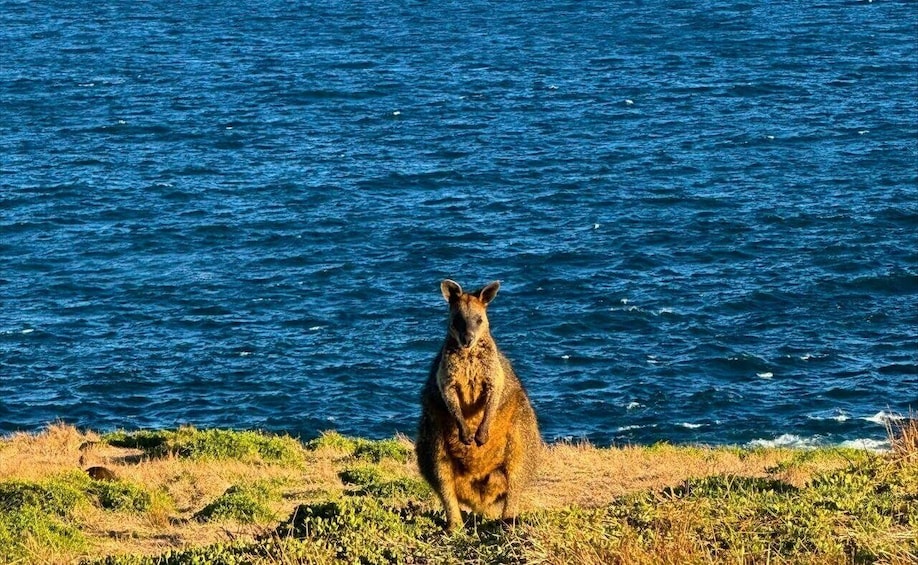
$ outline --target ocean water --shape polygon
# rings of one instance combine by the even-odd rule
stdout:
[[[498,278],[504,284],[490,311],[492,330],[530,392],[546,440],[583,437],[601,445],[661,441],[753,445],[883,445],[886,422],[918,408],[918,3],[904,1],[748,2],[378,2],[0,2],[0,432],[35,430],[54,420],[102,430],[193,425],[264,429],[311,437],[328,428],[376,438],[415,431],[419,390],[446,330],[439,280],[450,276],[469,289]]]

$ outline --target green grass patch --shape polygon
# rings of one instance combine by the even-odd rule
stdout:
[[[384,498],[410,499],[425,500],[429,498],[432,492],[426,483],[421,480],[405,476],[387,477],[377,466],[363,465],[361,466],[349,467],[338,473],[343,483],[356,487],[352,494],[360,496],[370,496]]]
[[[855,562],[871,562],[884,556],[900,554],[905,547],[897,532],[906,533],[918,510],[914,500],[909,501],[903,491],[897,494],[886,473],[886,464],[878,459],[857,457],[859,461],[839,470],[819,474],[807,485],[801,488],[770,478],[718,476],[689,481],[678,487],[664,490],[661,503],[647,507],[643,520],[633,523],[650,531],[660,531],[673,522],[672,514],[684,512],[694,516],[694,535],[699,542],[710,548],[713,555],[791,556],[806,555],[842,562],[853,555]]]
[[[359,442],[367,440],[345,436],[335,431],[326,431],[321,433],[319,437],[309,441],[305,445],[306,449],[314,451],[321,449],[329,449],[344,452],[352,456]]]
[[[384,481],[383,474],[381,470],[376,466],[358,466],[346,468],[339,473],[339,477],[345,485],[365,486],[382,482]]]
[[[290,536],[329,548],[339,562],[371,564],[408,563],[440,563],[449,564],[484,563],[526,563],[534,561],[528,558],[526,552],[532,547],[523,520],[515,528],[494,520],[471,518],[464,529],[454,533],[445,532],[439,512],[430,506],[412,501],[396,503],[372,497],[355,496],[337,500],[299,506],[285,524],[278,528],[276,535],[283,537]]]
[[[184,565],[215,564],[219,565],[313,563],[356,563],[370,565],[405,563],[439,563],[456,565],[470,563],[526,563],[521,550],[526,543],[518,534],[495,522],[484,523],[455,534],[445,533],[430,511],[414,505],[388,505],[372,498],[350,497],[343,499],[300,506],[272,533],[254,541],[220,544],[180,551],[171,551],[158,556],[114,556],[95,561],[95,565]]]
[[[788,450],[786,458],[781,460],[775,466],[765,469],[771,473],[784,472],[793,469],[816,469],[821,465],[842,464],[853,465],[877,458],[877,455],[864,450],[847,448],[821,447],[822,448]]]
[[[37,506],[27,505],[17,510],[0,513],[0,562],[7,563],[26,562],[28,544],[60,551],[80,551],[85,545],[85,537],[74,525],[56,515],[46,513]]]
[[[199,430],[192,427],[183,427],[176,430],[127,432],[123,431],[114,432],[104,435],[102,439],[110,445],[143,450],[150,457],[161,457],[169,455],[192,459],[235,460],[246,462],[261,461],[294,464],[302,461],[302,446],[297,440],[288,436],[273,435],[255,431],[238,431],[217,429]]]
[[[873,457],[853,457],[859,460],[841,469],[817,474],[810,483],[800,488],[773,478],[724,475],[694,479],[658,492],[641,492],[622,497],[603,509],[572,508],[559,511],[540,511],[529,520],[535,543],[546,555],[577,555],[581,561],[593,563],[660,562],[664,556],[672,563],[846,563],[909,562],[917,555],[918,483],[911,474],[892,469],[887,461]]]
[[[68,515],[79,504],[87,501],[86,488],[92,481],[83,474],[72,473],[52,478],[42,482],[22,481],[14,480],[0,483],[0,511],[5,512],[17,511],[27,507],[34,507],[44,512],[63,517]]]
[[[354,454],[355,458],[376,462],[380,462],[384,459],[392,459],[400,463],[407,462],[411,454],[411,450],[402,443],[395,439],[388,439],[384,440],[370,441],[365,440],[357,445]]]
[[[100,507],[110,510],[117,511],[145,512],[149,510],[153,503],[153,498],[150,493],[143,488],[132,483],[121,481],[93,481],[88,490],[97,500]]]
[[[122,481],[95,481],[82,472],[68,472],[40,481],[11,480],[0,483],[0,562],[14,562],[25,558],[28,545],[32,545],[60,551],[79,551],[85,544],[85,538],[75,522],[74,511],[81,506],[93,505],[111,511],[144,512],[150,510],[154,503],[154,497],[140,486]]]
[[[194,518],[201,522],[222,521],[233,521],[243,523],[253,523],[264,522],[272,519],[274,515],[269,506],[270,502],[280,498],[279,492],[264,481],[256,484],[230,487],[222,495],[195,514]]]
[[[30,543],[43,547],[60,550],[78,550],[85,545],[85,538],[69,520],[74,509],[89,502],[86,489],[91,480],[84,475],[73,473],[59,476],[40,482],[12,480],[0,483],[0,562],[13,562],[24,559],[27,547]]]
[[[326,546],[299,539],[270,537],[261,540],[224,543],[183,550],[174,550],[157,556],[133,555],[111,556],[91,563],[97,565],[250,565],[254,563],[266,564],[319,563],[334,563],[334,555]]]
[[[375,564],[405,562],[410,555],[416,554],[425,541],[442,532],[431,516],[414,511],[410,508],[389,506],[376,499],[364,497],[350,497],[340,500],[299,506],[291,516],[287,523],[278,528],[277,534],[282,537],[290,536],[308,540],[326,547],[333,552],[336,558],[345,562]]]
[[[319,437],[306,443],[306,448],[310,450],[329,449],[339,451],[359,459],[378,463],[385,459],[391,459],[401,463],[407,462],[411,455],[411,449],[397,439],[371,440],[344,436],[336,432],[324,432]]]

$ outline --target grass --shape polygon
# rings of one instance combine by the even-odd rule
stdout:
[[[152,509],[154,497],[140,486],[124,481],[97,481],[80,472],[71,471],[62,474],[52,475],[41,481],[11,479],[0,481],[0,562],[14,562],[28,558],[36,546],[64,553],[78,552],[87,548],[87,536],[80,526],[82,517],[93,509],[126,512],[145,512]]]
[[[194,515],[195,519],[205,522],[233,521],[243,523],[251,523],[264,522],[274,518],[274,514],[268,505],[271,501],[279,498],[278,492],[268,483],[260,482],[247,485],[229,487],[225,492]]]
[[[69,519],[79,505],[89,503],[85,487],[89,482],[88,477],[83,481],[79,475],[54,477],[42,482],[11,480],[0,482],[0,562],[11,562],[27,554],[32,544],[49,548],[58,552],[77,552],[85,548],[85,536]]]
[[[918,562],[918,423],[900,419],[890,437],[891,452],[882,454],[850,449],[737,449],[661,444],[645,447],[596,448],[588,445],[562,443],[548,446],[520,517],[512,525],[469,515],[465,529],[447,534],[438,501],[416,470],[410,441],[402,437],[376,442],[329,432],[303,445],[292,438],[254,432],[183,429],[99,435],[56,424],[39,434],[18,434],[0,440],[0,563],[71,563],[140,564],[249,563],[271,565],[299,563],[554,563],[686,564],[730,563],[901,564]],[[95,481],[80,470],[98,464],[113,471],[117,480]]]
[[[250,462],[256,461],[290,463],[301,459],[303,449],[298,441],[288,436],[275,436],[252,431],[237,431],[216,429],[198,430],[193,427],[182,427],[174,431],[143,431],[131,432],[119,431],[103,435],[101,439],[105,443],[117,447],[141,449],[147,457],[162,457],[170,455],[196,460],[207,459],[217,460],[228,459]]]
[[[361,438],[353,438],[344,436],[334,431],[324,433],[318,438],[307,443],[306,448],[313,451],[320,450],[329,450],[338,451],[357,459],[370,461],[378,463],[385,459],[390,458],[401,463],[407,462],[413,453],[405,438],[397,438],[385,440],[372,441]]]

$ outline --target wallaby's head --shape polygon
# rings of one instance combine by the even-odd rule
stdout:
[[[499,281],[495,281],[476,291],[468,293],[463,292],[459,284],[446,278],[441,284],[441,292],[449,304],[450,311],[448,333],[463,348],[471,348],[481,336],[489,333],[489,324],[486,311],[489,303],[495,298],[500,286]]]

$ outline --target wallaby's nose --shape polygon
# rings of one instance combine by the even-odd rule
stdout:
[[[464,335],[460,337],[459,341],[462,348],[468,348],[472,345],[473,341],[473,337],[470,335]]]

